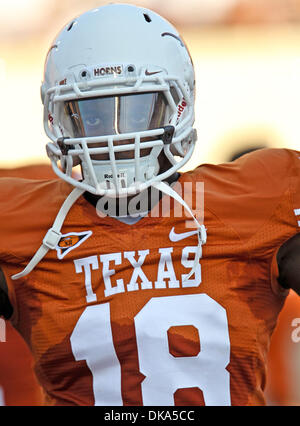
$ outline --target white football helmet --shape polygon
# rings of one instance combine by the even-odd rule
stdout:
[[[46,59],[44,79],[41,89],[42,100],[44,105],[44,128],[52,142],[47,144],[47,151],[56,174],[73,185],[97,195],[118,196],[134,194],[143,190],[157,182],[163,181],[185,164],[191,157],[196,139],[196,132],[193,128],[195,78],[191,57],[180,35],[170,23],[152,11],[131,5],[119,4],[110,4],[87,12],[71,21],[59,34],[51,46]],[[81,163],[82,179],[78,180],[72,177],[72,169],[77,163]],[[160,158],[164,154],[171,166],[166,170],[160,168]]]

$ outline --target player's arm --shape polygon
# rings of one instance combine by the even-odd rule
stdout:
[[[278,281],[281,286],[287,289],[291,289],[295,291],[300,296],[300,233],[298,233],[283,244],[279,250],[277,256],[277,260],[279,272],[279,276]]]
[[[0,269],[0,316],[2,316],[6,319],[10,318],[13,312],[13,309],[8,297],[8,291],[5,277],[1,268]]]

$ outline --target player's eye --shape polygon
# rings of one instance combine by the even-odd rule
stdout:
[[[146,120],[144,116],[136,116],[131,118],[131,122],[134,124],[141,124],[145,122]]]
[[[100,123],[100,119],[97,117],[88,117],[90,118],[86,119],[86,124],[89,126],[96,126]]]

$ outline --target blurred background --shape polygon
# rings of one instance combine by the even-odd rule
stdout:
[[[184,169],[193,168],[201,162],[221,162],[248,148],[265,146],[299,148],[300,134],[299,112],[300,108],[300,0],[186,0],[182,3],[175,0],[135,0],[135,4],[151,8],[164,16],[177,26],[188,45],[195,64],[197,83],[196,124],[199,140],[194,157]],[[0,0],[0,88],[1,92],[0,113],[1,142],[0,167],[17,166],[35,162],[47,162],[45,151],[46,138],[42,125],[42,107],[40,99],[40,84],[42,80],[44,60],[51,42],[62,27],[75,16],[86,10],[109,2],[97,0]]]
[[[300,150],[300,0],[185,0],[181,3],[177,0],[127,0],[126,2],[147,7],[163,15],[177,27],[188,45],[195,64],[197,89],[196,114],[196,126],[198,133],[198,141],[193,159],[185,166],[185,170],[193,168],[200,163],[208,162],[215,163],[232,160],[246,151],[262,147],[286,147]],[[1,138],[0,167],[16,167],[34,163],[48,163],[45,148],[46,139],[42,124],[42,106],[40,98],[40,86],[43,74],[44,59],[53,39],[65,24],[83,11],[109,2],[97,0],[0,0],[0,130]],[[285,336],[289,343],[284,345],[281,340],[273,350],[276,356],[268,389],[268,403],[277,405],[300,404],[300,344],[292,344],[290,337],[290,319],[285,325]],[[294,315],[300,316],[299,305]]]

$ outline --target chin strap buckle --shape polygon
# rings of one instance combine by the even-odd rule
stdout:
[[[47,232],[43,240],[43,245],[52,250],[56,248],[57,244],[58,244],[62,234],[61,233],[61,232],[54,230],[56,229],[50,228]]]
[[[84,190],[75,187],[65,200],[56,216],[55,220],[52,227],[47,232],[43,240],[41,245],[27,265],[20,273],[16,274],[11,277],[14,281],[29,274],[35,267],[44,257],[50,249],[54,250],[58,244],[62,235],[60,231],[66,217],[69,211],[78,198],[83,194]]]
[[[198,234],[199,240],[200,240],[202,245],[206,244],[207,238],[207,234],[206,229],[204,225],[200,225],[200,228],[198,228]]]

